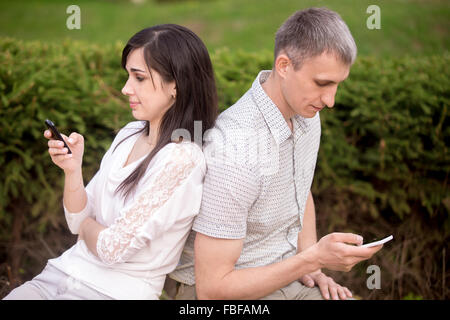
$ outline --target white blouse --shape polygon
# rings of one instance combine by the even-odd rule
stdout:
[[[115,299],[158,299],[162,291],[166,275],[176,268],[187,237],[191,229],[194,217],[198,214],[202,195],[203,181],[206,170],[206,164],[201,148],[192,142],[170,143],[161,149],[153,158],[138,185],[134,194],[125,201],[121,194],[115,194],[115,190],[145,157],[123,167],[140,133],[132,136],[124,141],[113,151],[120,141],[143,127],[143,122],[135,121],[130,123],[120,130],[109,149],[103,157],[99,170],[86,187],[87,206],[80,213],[71,213],[64,207],[65,215],[70,231],[76,235],[82,221],[89,216],[107,228],[100,232],[97,243],[98,257],[91,253],[82,239],[59,257],[48,261],[49,263],[78,280]]]

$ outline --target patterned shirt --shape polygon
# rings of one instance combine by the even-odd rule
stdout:
[[[320,141],[321,130],[319,112],[312,118],[307,118],[297,115],[292,118],[293,133],[277,107],[267,95],[261,85],[268,77],[271,71],[261,71],[248,91],[232,106],[220,114],[213,129],[205,134],[203,149],[207,165],[200,214],[194,219],[193,231],[190,233],[177,268],[169,277],[192,286],[195,282],[194,271],[194,243],[196,231],[215,238],[236,239],[243,239],[243,247],[240,257],[235,265],[235,269],[263,266],[278,262],[296,254],[298,234],[301,230],[306,202],[312,183]]]

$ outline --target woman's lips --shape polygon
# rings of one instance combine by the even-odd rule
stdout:
[[[129,103],[131,108],[135,108],[138,104],[139,106],[139,103],[131,102]]]

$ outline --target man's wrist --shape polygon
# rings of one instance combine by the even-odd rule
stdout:
[[[317,251],[317,247],[314,245],[302,251],[302,253],[307,263],[311,268],[311,272],[315,272],[322,269],[324,266],[321,264],[318,252]]]

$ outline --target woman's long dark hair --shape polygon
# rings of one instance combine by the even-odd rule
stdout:
[[[160,74],[163,80],[167,83],[175,81],[176,89],[176,98],[174,103],[163,116],[160,125],[158,139],[154,148],[149,154],[125,180],[117,188],[116,193],[121,192],[126,198],[133,192],[146,170],[152,158],[165,146],[171,141],[173,131],[177,129],[185,129],[189,131],[192,138],[194,137],[194,121],[202,121],[202,138],[204,132],[212,127],[218,115],[217,94],[212,64],[207,49],[199,37],[193,32],[185,27],[173,24],[163,24],[147,28],[135,34],[128,42],[122,51],[122,67],[126,70],[127,58],[131,51],[143,47],[145,61],[149,70],[153,69]],[[150,123],[146,121],[145,127],[124,139],[120,143],[131,136],[144,131],[148,135],[150,131]]]

